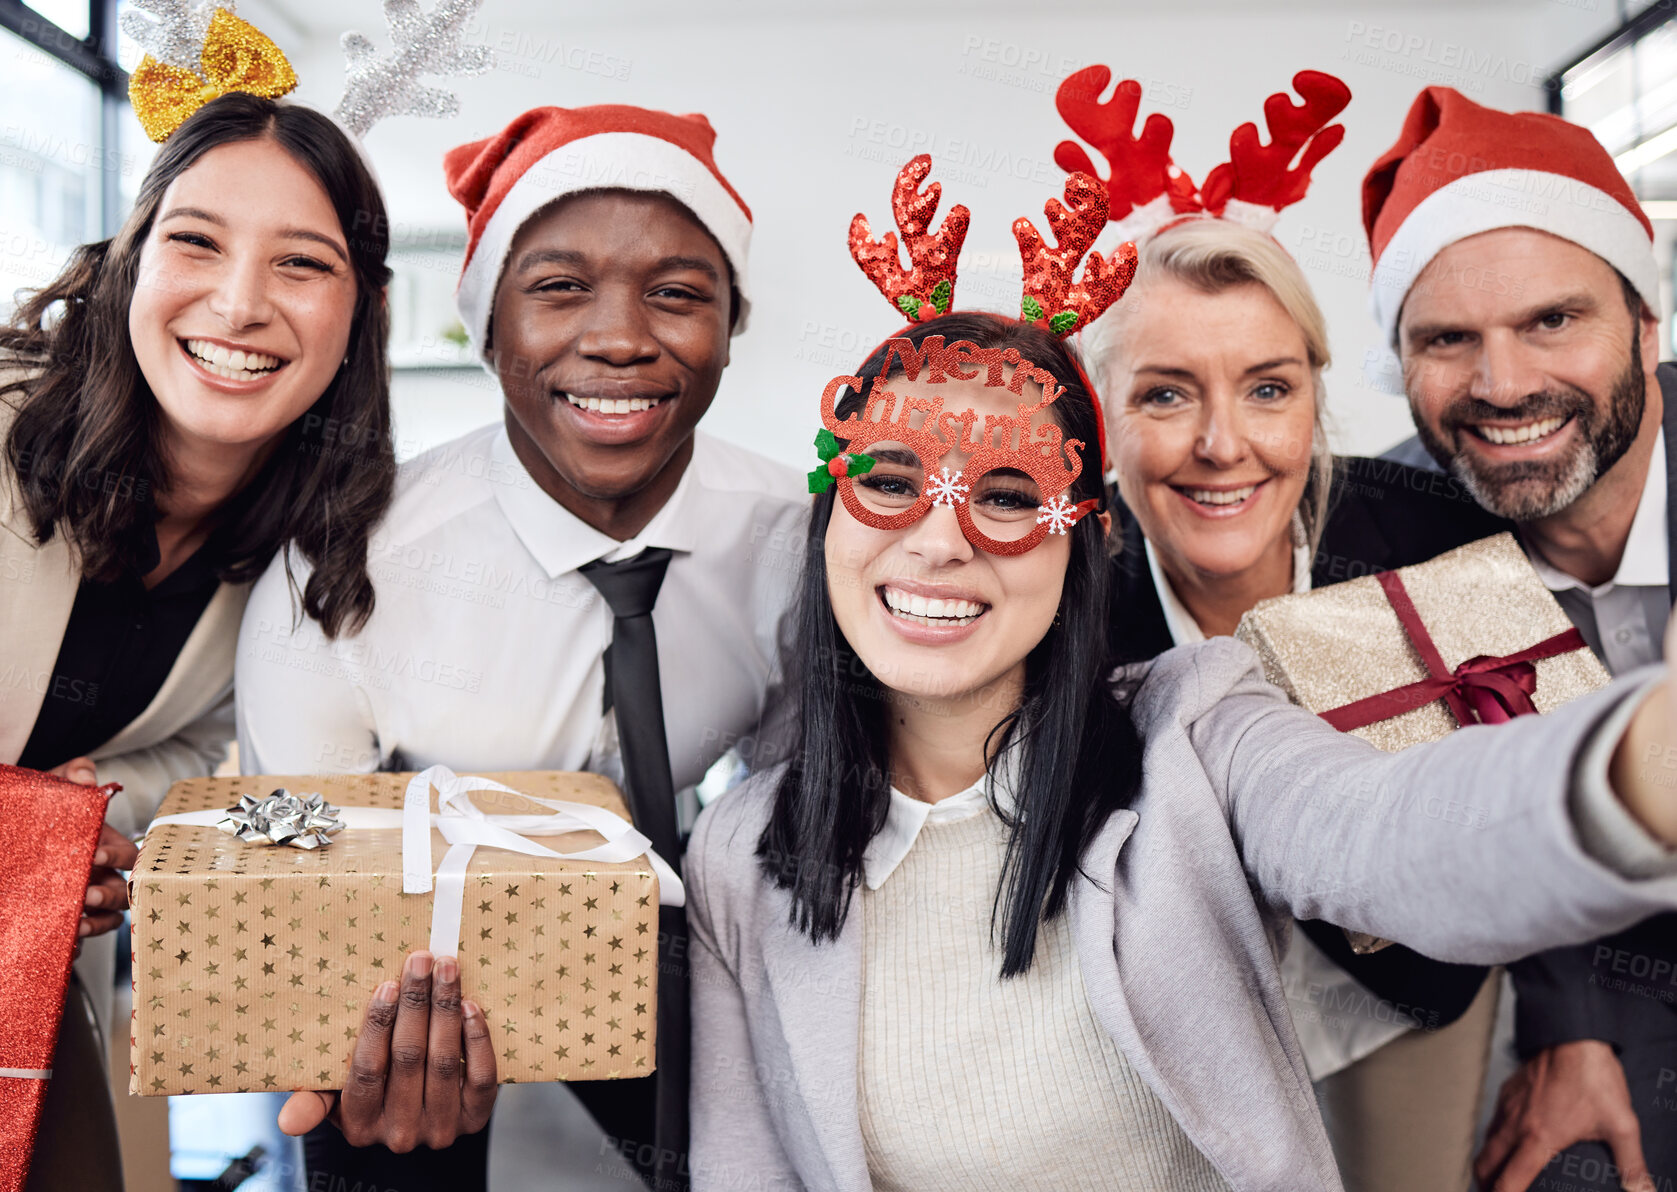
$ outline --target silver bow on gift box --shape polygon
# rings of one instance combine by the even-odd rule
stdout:
[[[216,826],[221,830],[251,844],[289,846],[304,849],[315,849],[331,844],[331,835],[344,828],[336,807],[324,801],[319,793],[299,797],[280,787],[261,799],[241,794],[238,805],[228,808]]]

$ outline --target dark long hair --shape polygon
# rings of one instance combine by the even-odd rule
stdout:
[[[200,107],[163,145],[140,187],[133,211],[115,238],[79,247],[54,282],[28,295],[0,335],[0,348],[39,373],[12,384],[0,397],[18,407],[4,450],[38,543],[62,532],[76,549],[84,577],[107,580],[139,565],[144,537],[157,518],[153,495],[169,488],[158,406],[132,349],[127,326],[141,254],[167,187],[207,152],[225,144],[270,138],[313,175],[330,198],[346,237],[357,290],[346,363],[307,413],[291,425],[257,477],[219,511],[213,537],[221,579],[240,583],[258,576],[280,549],[291,543],[313,568],[303,593],[303,609],[332,635],[358,627],[372,611],[375,596],[366,568],[368,537],[390,501],[395,474],[389,403],[387,282],[388,223],[378,186],[348,138],[329,118],[304,106],[234,92]]]
[[[990,738],[988,764],[993,772],[1005,752],[1016,751],[1015,810],[997,808],[1010,828],[1003,869],[992,911],[992,926],[1001,928],[1004,977],[1026,972],[1032,961],[1039,922],[1061,913],[1084,850],[1112,813],[1128,804],[1140,781],[1140,745],[1127,710],[1107,691],[1108,549],[1099,519],[1088,515],[1072,529],[1070,557],[1056,623],[1027,657],[1025,690],[1020,705],[1003,718]],[[818,942],[836,938],[846,917],[868,843],[885,823],[890,802],[884,688],[848,644],[832,613],[823,544],[838,486],[816,500],[795,612],[795,645],[790,655],[803,669],[799,701],[799,742],[776,790],[771,817],[758,842],[757,855],[768,879],[791,894],[791,924]],[[918,346],[930,334],[987,348],[1014,348],[1065,386],[1065,393],[1051,407],[1065,435],[1086,443],[1084,467],[1068,499],[1104,501],[1095,405],[1069,347],[1042,329],[995,315],[959,312],[917,324],[904,335]],[[841,418],[860,409],[865,390],[886,365],[883,345],[857,370],[865,389],[849,391],[837,407]]]

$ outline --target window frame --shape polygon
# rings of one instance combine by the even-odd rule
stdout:
[[[1563,92],[1566,76],[1579,68],[1605,59],[1634,46],[1654,32],[1677,18],[1677,12],[1664,0],[1654,0],[1645,8],[1572,59],[1553,70],[1543,83],[1548,113],[1558,116],[1566,117]]]
[[[110,152],[120,146],[121,122],[126,113],[129,75],[117,62],[117,0],[89,0],[89,35],[84,39],[75,36],[19,0],[0,0],[0,28],[72,69],[96,85],[100,92],[99,161],[108,162]],[[124,208],[118,172],[102,167],[99,171],[99,223],[103,236],[113,236],[120,226]]]

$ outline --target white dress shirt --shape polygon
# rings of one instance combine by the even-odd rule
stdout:
[[[1611,579],[1593,588],[1554,567],[1528,544],[1527,554],[1543,582],[1574,616],[1573,602],[1586,600],[1594,621],[1595,639],[1590,643],[1615,677],[1662,657],[1663,632],[1669,611],[1666,452],[1662,429],[1657,435],[1644,486],[1617,572]],[[1592,625],[1579,625],[1587,639],[1591,636]]]
[[[1357,1061],[1410,1029],[1391,1005],[1384,1005],[1352,976],[1326,956],[1302,931],[1295,930],[1280,968],[1299,1040],[1311,1078],[1318,1081]],[[1174,645],[1204,641],[1206,635],[1174,591],[1160,564],[1150,540],[1144,544],[1150,571]],[[1301,521],[1295,512],[1293,523],[1293,593],[1305,593],[1311,589],[1310,552]]]
[[[330,642],[312,620],[298,625],[284,570],[276,561],[254,587],[241,630],[236,678],[240,765],[245,773],[358,772],[445,764],[460,772],[529,769],[589,770],[622,781],[614,714],[605,714],[603,652],[612,638],[612,612],[578,568],[598,558],[622,559],[649,547],[674,550],[653,614],[672,775],[676,790],[693,787],[722,753],[737,746],[754,768],[780,759],[752,756],[754,738],[775,666],[778,628],[803,559],[808,509],[802,477],[790,469],[701,433],[675,493],[635,540],[620,543],[579,520],[548,496],[521,465],[502,426],[492,424],[432,450],[401,468],[394,504],[368,550],[377,606],[361,632]],[[307,565],[294,564],[299,584],[306,581]]]
[[[1618,568],[1611,579],[1593,588],[1555,567],[1528,544],[1527,555],[1541,579],[1573,617],[1575,600],[1585,600],[1594,623],[1579,626],[1607,667],[1614,677],[1662,659],[1664,628],[1670,612],[1668,563],[1666,451],[1662,429],[1657,435],[1643,489]],[[1613,857],[1617,866],[1632,877],[1669,873],[1677,853],[1651,840],[1612,792],[1608,777],[1611,758],[1640,701],[1629,699],[1601,727],[1580,763],[1580,780],[1573,800],[1581,837],[1595,855]]]

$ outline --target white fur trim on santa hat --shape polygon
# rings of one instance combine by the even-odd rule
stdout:
[[[639,133],[614,132],[579,138],[546,154],[517,179],[490,218],[463,271],[456,293],[458,312],[480,358],[490,364],[486,348],[492,303],[502,269],[518,231],[528,219],[559,197],[580,191],[610,188],[668,193],[689,209],[715,238],[732,266],[741,303],[733,334],[744,331],[749,310],[747,271],[752,223],[741,206],[705,165],[675,143]]]
[[[1370,307],[1388,345],[1396,347],[1398,317],[1412,285],[1433,258],[1447,246],[1470,236],[1501,228],[1528,227],[1564,238],[1596,254],[1626,277],[1652,310],[1659,311],[1658,270],[1648,232],[1639,219],[1608,193],[1568,175],[1528,169],[1499,169],[1468,174],[1431,193],[1417,205],[1393,235],[1373,270]]]

